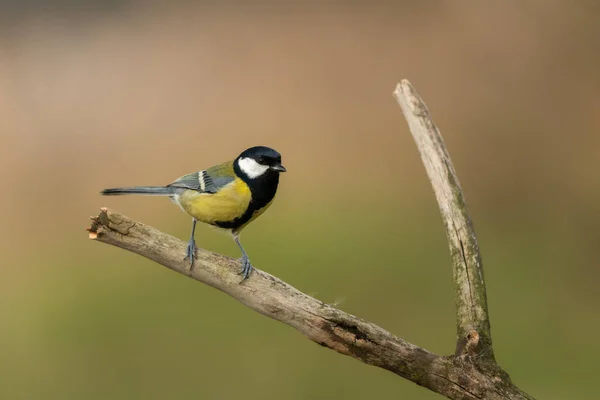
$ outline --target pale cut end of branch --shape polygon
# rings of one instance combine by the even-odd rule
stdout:
[[[413,87],[408,80],[404,79],[399,83],[398,83],[394,91],[394,95],[397,99],[401,96],[406,99],[408,106],[412,114],[419,116],[428,116],[429,112],[426,105],[418,96],[415,91]]]
[[[483,348],[489,349],[482,358],[494,360],[485,286],[482,263],[477,240],[458,178],[440,132],[431,117],[428,108],[408,80],[402,80],[396,87],[394,94],[404,114],[433,188],[445,226],[453,265],[453,275],[456,291],[457,329],[457,341],[464,339],[472,329],[477,332]]]

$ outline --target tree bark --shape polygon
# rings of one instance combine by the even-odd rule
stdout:
[[[186,243],[145,224],[134,221],[119,213],[103,208],[98,216],[94,217],[89,232],[90,239],[109,244],[131,251],[228,294],[255,311],[289,325],[320,345],[368,364],[383,368],[451,399],[533,399],[514,385],[507,374],[496,364],[493,354],[482,266],[476,239],[457,177],[439,132],[431,120],[426,107],[407,80],[401,82],[395,92],[413,134],[434,189],[446,227],[452,258],[456,291],[458,344],[456,354],[448,356],[436,355],[393,335],[377,325],[354,316],[305,294],[266,272],[256,269],[248,279],[240,285],[240,264],[237,260],[199,248],[193,271],[183,259]]]

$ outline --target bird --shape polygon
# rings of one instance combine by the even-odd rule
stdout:
[[[133,194],[138,195],[167,196],[192,218],[192,226],[184,260],[190,260],[190,272],[193,268],[196,257],[195,227],[198,221],[229,231],[242,254],[240,273],[243,277],[240,283],[244,282],[251,274],[253,267],[248,256],[240,241],[240,231],[266,211],[272,204],[278,188],[280,173],[288,171],[282,164],[280,152],[265,146],[255,146],[245,150],[233,160],[200,171],[185,175],[164,186],[138,186],[103,189],[100,194],[108,196]]]

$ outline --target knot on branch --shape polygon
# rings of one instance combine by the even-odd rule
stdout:
[[[459,357],[469,355],[475,355],[477,352],[477,348],[479,344],[480,334],[475,330],[471,330],[463,337],[459,338],[458,342],[456,347],[455,356]]]

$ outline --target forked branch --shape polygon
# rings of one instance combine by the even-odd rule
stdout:
[[[431,121],[426,108],[407,81],[402,81],[395,92],[410,126],[433,184],[447,228],[453,259],[455,280],[458,284],[457,305],[460,342],[455,356],[438,356],[395,336],[377,325],[349,314],[303,293],[268,273],[257,270],[241,285],[239,274],[239,261],[198,248],[198,259],[190,273],[189,263],[183,261],[186,243],[156,229],[104,208],[94,220],[89,230],[91,239],[131,251],[228,294],[255,311],[291,326],[322,346],[392,372],[451,399],[534,399],[513,385],[509,377],[493,360],[493,354],[482,352],[482,342],[491,349],[491,340],[481,265],[477,244],[455,173],[438,131]]]

